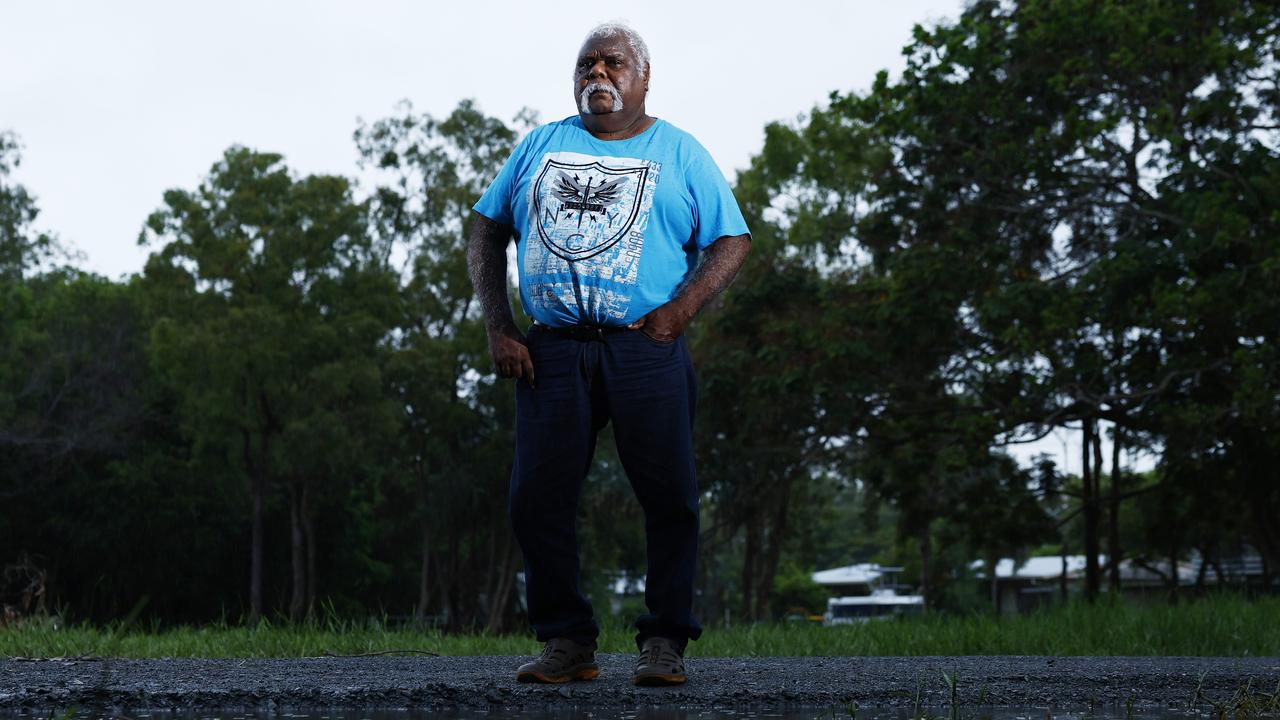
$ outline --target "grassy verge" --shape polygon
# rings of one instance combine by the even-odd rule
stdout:
[[[1103,603],[1093,606],[1075,604],[1018,617],[936,615],[830,628],[809,624],[764,624],[708,628],[700,641],[690,644],[690,656],[985,655],[1139,655],[1280,656],[1280,597],[1247,601],[1229,595],[1175,605]],[[447,634],[434,630],[390,629],[377,622],[355,622],[332,619],[295,626],[263,622],[253,628],[225,624],[167,629],[139,629],[122,622],[106,627],[62,626],[50,619],[36,619],[19,628],[0,629],[0,656],[46,657],[91,656],[138,657],[296,657],[418,651],[449,655],[529,655],[539,648],[531,635]],[[634,652],[633,630],[615,624],[605,629],[600,639],[601,652]]]

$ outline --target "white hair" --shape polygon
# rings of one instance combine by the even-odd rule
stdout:
[[[625,39],[635,58],[641,71],[650,63],[649,51],[645,42],[638,32],[623,22],[615,21],[598,25],[590,31],[584,40],[584,44],[593,40],[598,40],[617,35],[622,35]]]

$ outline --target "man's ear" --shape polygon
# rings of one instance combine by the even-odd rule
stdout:
[[[650,73],[650,65],[647,61],[644,66],[643,71],[644,86],[646,93],[649,89]]]

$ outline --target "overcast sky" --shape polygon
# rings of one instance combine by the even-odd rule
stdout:
[[[585,33],[598,22],[625,19],[645,37],[652,55],[652,84],[647,110],[691,132],[707,147],[729,179],[759,150],[767,122],[793,119],[837,91],[865,91],[881,68],[897,76],[913,25],[956,19],[962,0],[808,1],[758,3],[649,0],[626,3],[337,1],[86,2],[0,0],[0,130],[16,131],[25,148],[16,179],[35,195],[41,212],[37,225],[84,254],[83,267],[116,279],[141,270],[147,251],[135,244],[146,215],[160,206],[165,188],[194,188],[232,143],[281,154],[297,173],[356,174],[356,151],[351,137],[359,118],[369,121],[390,115],[402,98],[432,115],[447,115],[463,98],[474,98],[482,111],[509,121],[524,106],[548,122],[574,113],[570,69]],[[1062,456],[1063,436],[1017,450],[1023,459],[1040,450]],[[1074,449],[1065,466],[1079,472]]]
[[[225,149],[234,143],[280,154],[298,172],[355,174],[356,152],[351,138],[358,121],[391,116],[397,101],[408,98],[417,110],[444,116],[464,98],[474,98],[484,112],[509,121],[525,105],[547,122],[573,114],[571,66],[585,33],[598,22],[624,18],[645,37],[652,54],[652,87],[647,109],[696,135],[730,179],[761,146],[765,124],[804,113],[836,90],[866,90],[880,68],[898,73],[913,24],[956,18],[959,0],[927,0],[761,3],[648,0],[627,3],[507,2],[173,2],[0,2],[0,129],[16,131],[25,147],[16,179],[36,195],[42,212],[39,223],[85,254],[87,267],[113,278],[140,271],[146,254],[135,242],[147,214],[160,206],[165,188],[194,188]]]

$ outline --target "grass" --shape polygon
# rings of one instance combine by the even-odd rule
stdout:
[[[734,656],[1121,655],[1280,656],[1280,598],[1245,599],[1226,595],[1174,605],[1102,603],[1093,606],[1077,603],[1016,617],[934,615],[830,628],[809,624],[777,623],[708,628],[700,640],[690,645],[689,655],[705,657]],[[538,648],[531,634],[448,634],[437,630],[387,627],[380,621],[351,621],[332,617],[297,626],[263,621],[253,628],[219,622],[199,627],[141,628],[129,619],[103,627],[63,625],[52,618],[33,618],[21,627],[0,628],[0,657],[295,657],[426,652],[444,655],[532,655]],[[601,652],[634,652],[633,631],[618,623],[605,628],[599,640]]]

